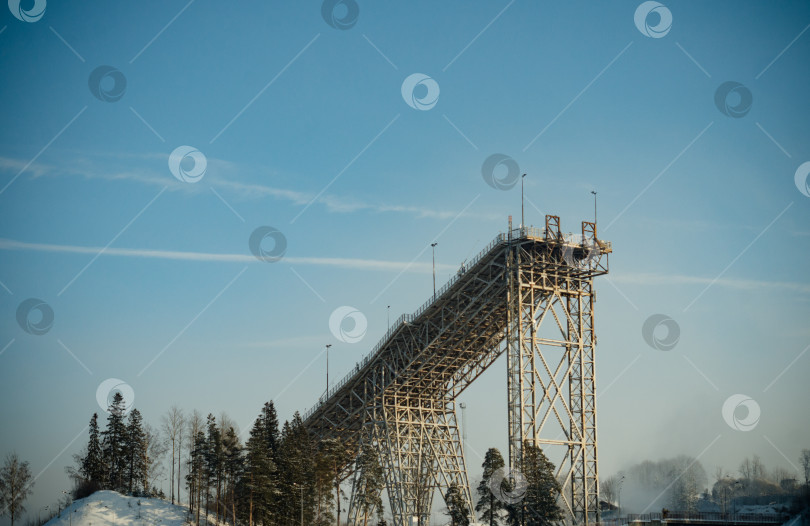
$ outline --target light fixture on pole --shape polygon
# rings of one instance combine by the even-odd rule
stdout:
[[[329,382],[329,348],[333,345],[329,344],[326,344],[326,393],[325,397],[328,398]]]
[[[387,308],[387,320],[388,330],[390,330],[390,305],[388,305]]]
[[[435,247],[437,246],[437,242],[433,242],[431,246],[433,250],[433,282],[434,300],[435,302],[436,296],[436,289],[435,268]]]
[[[524,181],[523,181],[527,174],[525,172],[521,177],[521,227],[522,229],[525,225],[524,218]]]
[[[594,224],[596,224],[597,218],[597,192],[593,190],[591,192],[594,196]]]

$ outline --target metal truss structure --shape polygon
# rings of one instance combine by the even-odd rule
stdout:
[[[475,517],[454,400],[505,352],[507,356],[509,467],[520,469],[521,450],[525,443],[540,446],[557,466],[557,477],[563,489],[559,501],[571,524],[591,524],[598,520],[598,487],[594,355],[593,277],[607,273],[611,244],[597,239],[595,223],[582,222],[582,235],[561,235],[558,216],[546,216],[545,229],[521,227],[499,235],[416,313],[401,316],[361,364],[333,388],[303,417],[306,428],[318,439],[337,438],[358,454],[365,447],[375,451],[383,469],[389,501],[396,526],[428,526],[434,492],[456,485],[470,510],[470,517]],[[351,464],[344,469],[347,477],[355,473],[348,524],[362,524],[358,470]]]

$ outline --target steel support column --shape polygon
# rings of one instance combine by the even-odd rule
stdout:
[[[583,226],[582,248],[575,252],[570,248],[521,243],[521,235],[512,240],[506,255],[508,313],[506,326],[509,439],[509,467],[519,469],[524,443],[540,447],[557,467],[557,477],[562,487],[559,503],[571,524],[590,524],[598,521],[598,485],[594,364],[593,273],[598,272],[599,260],[598,248],[593,252],[588,246],[597,247],[595,237],[588,239],[585,233],[596,234]],[[550,240],[560,237],[552,220],[547,226],[546,237]]]

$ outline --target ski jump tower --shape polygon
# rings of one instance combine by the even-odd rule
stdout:
[[[318,439],[338,438],[357,454],[369,450],[375,453],[382,468],[395,526],[429,526],[432,501],[436,489],[443,495],[452,484],[458,487],[474,518],[472,498],[456,412],[456,398],[500,356],[506,353],[509,467],[518,470],[523,444],[540,446],[556,467],[562,491],[558,501],[569,524],[586,525],[598,522],[598,485],[595,374],[594,277],[607,273],[611,243],[597,239],[596,224],[583,221],[581,234],[561,234],[558,216],[546,216],[545,228],[513,227],[501,234],[415,313],[401,316],[366,358],[304,415],[305,426]],[[362,479],[355,461],[344,466],[344,478],[354,477],[348,524],[363,524]]]

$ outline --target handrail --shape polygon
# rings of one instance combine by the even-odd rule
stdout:
[[[511,239],[516,239],[526,237],[534,237],[548,240],[545,229],[537,227],[521,227],[512,230],[509,234],[505,233],[500,233],[467,264],[462,264],[458,272],[452,277],[431,297],[411,314],[402,314],[386,332],[369,353],[365,355],[355,368],[317,400],[319,401],[303,415],[302,420],[306,421],[310,416],[364,368],[391,337],[406,323],[412,322],[422,314],[445,293],[465,274],[471,269],[498,244],[507,242]],[[578,245],[582,243],[582,234],[567,233],[562,236],[564,244]]]

